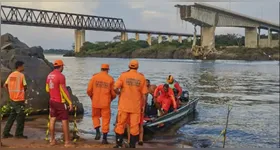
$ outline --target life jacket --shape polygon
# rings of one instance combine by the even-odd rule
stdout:
[[[172,90],[176,89],[175,86],[176,83],[178,83],[175,79],[174,82],[171,84],[167,82],[166,82]]]
[[[14,101],[24,101],[25,97],[24,85],[23,84],[25,80],[24,74],[21,73],[17,71],[14,71],[14,72],[10,74],[7,81],[8,85],[9,95],[10,95],[10,99]]]
[[[165,82],[169,85],[169,89],[170,87],[173,91],[175,96],[177,96],[178,92],[179,91],[175,88],[175,84],[178,83],[175,79],[174,82],[171,84],[167,82]]]

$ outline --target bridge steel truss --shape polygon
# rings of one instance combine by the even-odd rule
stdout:
[[[31,26],[51,27],[56,28],[82,29],[87,30],[107,31],[116,32],[124,32],[126,29],[123,19],[119,18],[111,18],[109,17],[95,16],[78,14],[62,12],[43,10],[34,9],[18,7],[8,6],[2,5],[1,10],[1,14],[2,24],[20,25]]]

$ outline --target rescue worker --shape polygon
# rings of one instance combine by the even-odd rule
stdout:
[[[25,120],[25,116],[26,116],[24,112],[25,110],[25,93],[27,89],[27,84],[25,79],[25,75],[22,73],[24,70],[24,62],[18,60],[15,64],[15,68],[16,70],[9,75],[5,83],[4,87],[8,90],[10,99],[11,111],[3,132],[3,138],[9,138],[14,136],[10,133],[10,131],[12,126],[15,120],[17,121],[16,131],[15,132],[15,136],[16,138],[20,138],[27,139],[28,137],[23,135],[24,129]]]
[[[143,129],[143,126],[145,114],[146,111],[144,111],[142,114],[140,122],[140,127],[139,140],[138,145],[143,145],[144,127]],[[153,97],[154,90],[155,90],[157,86],[156,85],[152,85],[150,84],[150,80],[148,79],[146,79],[146,83],[148,91],[147,95],[146,96],[147,101],[148,100],[148,96],[150,93]],[[147,108],[147,103],[146,101],[144,108],[144,110],[148,109]],[[152,105],[155,105],[153,104],[154,102],[152,101]],[[154,100],[154,98],[151,99]]]
[[[148,91],[149,92],[147,93],[152,95],[152,105],[156,104],[155,103],[155,100],[153,96],[154,96],[154,92],[157,87],[157,86],[153,84],[153,85],[150,84],[150,80],[148,79],[146,79]]]
[[[173,91],[176,99],[177,106],[181,105],[180,104],[180,98],[182,94],[182,89],[180,85],[174,78],[172,75],[169,75],[166,80],[166,82]]]
[[[159,103],[163,112],[161,115],[161,116],[167,114],[169,111],[171,104],[173,104],[173,107],[176,112],[177,110],[177,106],[175,98],[173,91],[169,86],[168,84],[163,84],[165,85],[159,85],[156,89],[154,93],[154,98],[156,99],[157,103]]]
[[[136,142],[138,141],[139,131],[139,126],[141,119],[141,115],[144,111],[143,102],[145,105],[146,101],[146,94],[148,93],[145,76],[137,71],[139,67],[139,64],[137,60],[131,60],[129,64],[129,70],[125,72],[122,73],[116,82],[114,88],[116,93],[120,95],[119,98],[118,110],[117,123],[115,128],[116,136],[116,145],[114,148],[122,148],[124,130],[127,123],[127,119],[129,119],[130,132],[127,134],[130,134],[130,140],[129,144],[130,148],[135,148],[136,146]]]
[[[62,60],[55,60],[53,66],[54,64],[54,70],[47,76],[46,85],[46,90],[50,95],[49,107],[50,109],[50,128],[49,126],[50,134],[50,145],[52,146],[56,144],[55,135],[55,124],[56,120],[60,120],[62,121],[62,125],[65,143],[64,144],[65,147],[71,147],[73,146],[70,142],[69,123],[68,118],[69,120],[68,112],[73,110],[73,105],[68,91],[66,87],[66,81],[65,77],[62,73],[64,69],[64,64]],[[66,101],[69,105],[69,110],[67,108]]]
[[[108,144],[107,137],[109,130],[111,116],[111,112],[110,105],[112,100],[116,98],[116,94],[114,91],[114,81],[113,77],[108,74],[109,69],[109,65],[107,64],[102,64],[101,67],[101,72],[93,75],[91,79],[88,84],[87,93],[90,98],[91,98],[92,102],[92,117],[94,128],[96,129],[96,133],[95,140],[100,140],[101,136],[100,129],[100,116],[102,119],[102,129],[103,137],[102,144]]]

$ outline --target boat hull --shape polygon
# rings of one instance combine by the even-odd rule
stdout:
[[[163,116],[158,118],[151,121],[145,122],[143,126],[145,135],[150,134],[154,134],[157,132],[161,132],[167,130],[175,124],[176,124],[181,121],[187,119],[187,117],[192,116],[195,112],[197,104],[199,99],[197,98],[190,100],[189,102],[179,108],[177,112],[174,111]],[[161,124],[163,124],[163,126],[158,126]]]

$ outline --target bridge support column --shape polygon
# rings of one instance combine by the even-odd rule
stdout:
[[[139,41],[139,33],[135,33],[135,37],[136,41]]]
[[[268,47],[273,47],[272,44],[272,32],[270,28],[268,30],[268,37],[267,41]]]
[[[172,42],[172,36],[170,35],[168,35],[168,41],[171,42]]]
[[[85,41],[85,30],[75,30],[75,51],[74,49],[75,53],[81,52],[80,51],[80,50],[83,45]]]
[[[178,42],[181,43],[182,43],[182,36],[178,36]]]
[[[121,32],[121,41],[127,41],[128,40],[128,36],[126,32]]]
[[[246,29],[245,27],[245,47],[250,48],[257,48],[258,44],[258,37],[257,28],[253,27],[255,28],[251,28],[247,27]]]
[[[152,43],[151,34],[149,32],[147,35],[147,41],[150,46],[152,45]]]
[[[202,26],[201,29],[201,46],[204,47],[208,47],[210,49],[215,48],[215,31],[216,27],[206,27]]]
[[[257,41],[257,45],[258,49],[260,46],[261,34],[260,36],[261,32],[261,30],[262,29],[258,28],[258,32]]]
[[[162,35],[158,35],[158,43],[161,43],[162,41]]]

